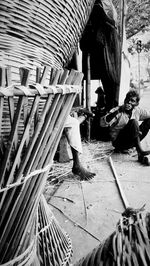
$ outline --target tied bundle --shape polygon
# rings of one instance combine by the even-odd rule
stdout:
[[[30,77],[30,73],[29,69],[23,68],[20,69],[20,83],[15,83],[11,78],[11,72],[9,68],[1,68],[0,75],[0,148],[0,241],[0,265],[37,265],[37,241],[39,212],[37,211],[41,196],[44,189],[47,177],[52,165],[54,156],[63,130],[65,121],[72,107],[75,98],[80,89],[80,86],[83,74],[76,71],[50,69],[47,65],[43,70],[37,69],[36,83],[29,84]],[[46,86],[45,83],[47,79],[50,85]],[[42,241],[48,241],[44,237]]]

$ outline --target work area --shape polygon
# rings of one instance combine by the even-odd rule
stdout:
[[[4,0],[0,2],[0,161],[0,266],[138,266],[150,266],[150,206],[149,199],[150,183],[149,179],[150,169],[150,21],[150,4],[148,0],[139,1],[129,0]]]
[[[81,160],[89,170],[96,173],[95,177],[89,181],[81,181],[71,173],[72,162],[61,163],[55,162],[53,166],[55,170],[51,173],[55,173],[54,178],[55,182],[57,180],[56,184],[51,183],[52,178],[51,174],[48,179],[44,194],[52,211],[59,222],[71,238],[73,246],[73,257],[72,264],[76,263],[85,256],[106,239],[113,233],[120,218],[125,209],[125,206],[122,199],[122,194],[120,194],[116,179],[114,175],[114,170],[122,189],[125,202],[132,208],[139,209],[144,206],[145,211],[149,213],[150,207],[149,197],[150,185],[150,167],[139,164],[137,153],[134,149],[130,154],[115,153],[112,145],[110,141],[93,141],[89,142],[83,142],[83,155],[81,155]],[[141,106],[149,110],[150,92],[149,83],[147,83],[141,98]],[[142,143],[143,147],[146,149],[150,149],[150,135],[149,133]],[[112,161],[114,169],[112,167],[111,163]]]

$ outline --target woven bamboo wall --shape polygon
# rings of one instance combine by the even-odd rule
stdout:
[[[38,0],[2,0],[0,4],[0,66],[11,66],[15,78],[17,79],[19,67],[25,67],[33,70],[42,65],[49,65],[58,69],[62,68],[71,58],[76,48],[84,28],[86,24],[95,1],[93,0]]]

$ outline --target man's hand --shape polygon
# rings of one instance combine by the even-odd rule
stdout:
[[[80,108],[78,112],[79,116],[82,115],[87,116],[89,118],[93,118],[94,116],[94,114],[92,112],[85,108]]]

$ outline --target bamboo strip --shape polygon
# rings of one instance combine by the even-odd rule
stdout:
[[[10,124],[12,125],[14,117],[15,111],[15,109],[13,97],[8,97],[8,104],[10,116]],[[11,68],[9,65],[6,69],[6,86],[9,86],[7,87],[11,86],[12,83],[11,78]],[[18,140],[17,133],[15,134],[14,143],[14,147],[16,151],[17,148],[17,144]],[[19,165],[19,162],[18,163]]]
[[[0,85],[1,87],[5,87],[5,67],[0,67]]]
[[[10,116],[11,124],[13,121],[15,109],[14,111],[14,104],[13,97],[9,97],[8,100],[9,104]],[[6,69],[6,86],[9,86],[7,87],[11,86],[12,82],[11,77],[11,68],[9,65]]]
[[[3,111],[4,109],[3,110],[4,106],[4,98],[2,97],[0,97],[0,148],[1,152],[0,157],[0,162],[2,160],[3,154],[4,153],[3,146],[2,129],[3,122],[2,124]]]
[[[0,143],[1,141],[0,145],[1,153],[2,153],[1,158],[3,154],[3,144],[2,133],[1,128],[2,130],[2,122],[3,112],[4,102],[4,98],[2,97],[0,97]],[[5,68],[0,67],[0,86],[5,86]]]
[[[128,201],[127,200],[127,199],[122,188],[119,180],[115,169],[113,163],[112,159],[113,158],[109,157],[109,161],[114,175],[118,189],[123,202],[125,208],[128,208],[130,206]]]
[[[69,70],[68,69],[64,69],[64,70],[58,82],[58,84],[66,84],[66,80],[69,74]]]
[[[65,84],[58,84],[55,88],[54,85],[52,85],[44,86],[43,91],[44,92],[43,97],[47,98],[48,95],[54,93],[62,93],[62,91],[66,91],[66,94],[69,93],[77,92],[77,89],[80,93],[81,87],[80,85],[73,84],[75,85]],[[13,84],[5,88],[0,87],[0,97],[4,97],[5,96],[9,97],[18,96],[23,96],[25,95],[22,89],[22,87],[21,85]],[[36,87],[37,84],[38,86],[38,83],[33,83],[35,84],[29,84],[29,85],[26,89],[26,96],[34,97],[34,95],[39,95],[39,91]],[[68,88],[68,93],[66,89],[66,88]]]
[[[45,244],[47,247],[47,240],[46,242],[45,237],[42,233],[41,235],[41,240],[40,244],[41,244],[40,254],[42,257],[44,265],[46,265],[46,261],[45,250]],[[42,216],[40,211],[38,212],[39,214],[38,213],[39,218],[39,223],[42,224]],[[51,265],[50,261],[49,260],[49,265]],[[42,253],[41,251],[42,248]],[[43,227],[44,229],[44,226]]]
[[[21,85],[26,87],[28,85],[29,81],[29,79],[30,73],[28,69],[20,68],[19,70],[21,82]],[[24,98],[23,113],[23,122],[25,126],[26,122],[28,114],[28,97],[26,97]],[[26,132],[26,133],[28,137],[28,139],[26,139],[26,142],[28,142],[29,138],[29,132]],[[20,160],[18,157],[18,165],[20,164]],[[16,138],[16,143],[17,141],[17,136]]]

